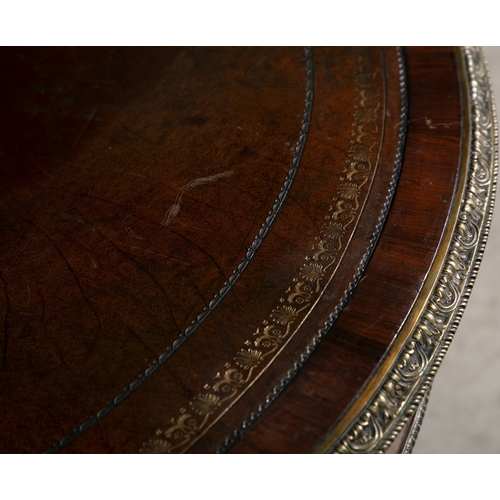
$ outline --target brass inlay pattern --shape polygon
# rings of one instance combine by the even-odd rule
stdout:
[[[460,68],[463,99],[466,109],[460,180],[441,247],[414,310],[403,327],[392,351],[357,402],[317,448],[315,452],[346,453],[384,453],[412,415],[426,394],[447,350],[462,316],[478,271],[490,227],[495,195],[498,166],[498,134],[495,108],[485,59],[478,48],[465,48],[463,52],[457,51],[457,58]]]
[[[359,67],[355,75],[357,102],[356,102],[351,144],[343,173],[339,178],[340,182],[313,248],[289,286],[270,313],[245,344],[225,366],[225,370],[219,371],[214,377],[211,383],[204,386],[206,392],[198,394],[190,403],[191,410],[187,413],[184,408],[180,410],[181,415],[170,419],[164,428],[156,431],[157,438],[145,442],[139,452],[146,453],[171,453],[185,450],[221,416],[215,417],[216,413],[220,413],[250,386],[286,343],[293,335],[293,324],[300,324],[318,299],[335,270],[354,230],[369,191],[367,184],[375,174],[381,141],[383,130],[384,111],[382,105],[383,99],[376,87],[377,70],[368,68],[361,54],[358,59]]]

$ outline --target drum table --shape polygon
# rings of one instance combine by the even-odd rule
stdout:
[[[498,163],[496,117],[485,59],[477,48],[173,48],[2,48],[0,163],[0,405],[0,452],[5,453],[364,453],[411,450],[423,411],[422,402],[457,327],[473,285],[490,227]]]

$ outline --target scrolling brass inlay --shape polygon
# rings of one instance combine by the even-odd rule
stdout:
[[[299,323],[306,317],[331,277],[354,230],[369,190],[367,185],[374,175],[378,162],[380,135],[383,131],[384,114],[381,95],[376,88],[377,70],[368,67],[361,54],[358,59],[359,67],[355,75],[357,101],[350,148],[343,173],[338,177],[340,181],[314,246],[283,295],[275,305],[268,316],[230,361],[225,364],[225,369],[217,372],[210,383],[204,384],[205,391],[191,400],[189,413],[184,407],[180,411],[180,416],[171,418],[163,428],[156,431],[157,437],[145,442],[139,452],[144,453],[161,453],[182,452],[204,433],[230,403],[234,401],[258,376],[292,335],[293,325]]]
[[[407,113],[406,71],[402,49],[398,47],[398,57],[399,79],[401,100],[398,142],[392,175],[385,201],[376,226],[370,239],[369,245],[347,289],[324,325],[293,366],[267,396],[264,403],[260,404],[256,410],[229,436],[225,440],[217,449],[217,453],[225,453],[262,414],[277,397],[307,360],[321,340],[328,332],[340,313],[347,303],[351,294],[357,285],[379,237],[391,204],[396,188],[401,168],[403,156],[403,151],[406,139]]]
[[[315,451],[335,453],[384,453],[414,412],[426,394],[456,331],[471,292],[483,254],[490,227],[496,190],[498,166],[498,133],[495,108],[486,62],[478,48],[466,48],[457,57],[461,71],[464,100],[468,108],[465,118],[469,120],[470,136],[465,136],[460,187],[456,192],[454,213],[450,218],[448,244],[444,246],[445,255],[437,257],[428,281],[429,291],[422,300],[426,301],[415,319],[410,319],[400,334],[404,342],[395,355],[387,361],[391,368],[381,376],[373,395],[357,409],[355,419],[346,418],[347,425],[344,430],[338,431],[339,424]]]

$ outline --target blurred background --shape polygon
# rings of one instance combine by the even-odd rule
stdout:
[[[489,239],[476,283],[464,315],[450,348],[434,381],[425,417],[413,453],[500,453],[500,285],[500,200],[497,194],[497,202]],[[500,106],[500,47],[483,47],[483,51],[488,61],[497,106]]]

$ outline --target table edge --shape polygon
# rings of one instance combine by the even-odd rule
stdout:
[[[384,360],[380,364],[354,404],[314,449],[314,453],[384,453],[413,415],[426,394],[450,344],[467,304],[483,255],[490,228],[495,198],[498,169],[498,130],[496,110],[487,62],[479,47],[465,47],[456,49],[464,108],[464,134],[461,150],[460,177],[442,244],[415,304]],[[471,243],[464,241],[464,235],[471,227],[476,236]],[[454,299],[451,308],[440,299],[448,292]]]

